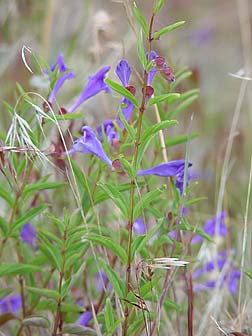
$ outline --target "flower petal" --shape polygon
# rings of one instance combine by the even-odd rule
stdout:
[[[133,225],[133,230],[135,234],[135,235],[139,235],[144,234],[146,233],[146,229],[145,224],[142,218],[141,217],[137,217]]]
[[[148,73],[147,80],[147,86],[151,86],[152,84],[153,79],[156,74],[157,70],[156,67],[152,67]],[[151,50],[150,55],[150,61],[154,60],[154,59],[159,56],[158,55],[154,50]],[[148,53],[146,53],[146,60],[148,57]]]
[[[82,93],[81,94],[74,103],[68,110],[69,113],[71,113],[75,110],[84,102],[90,98],[94,96],[103,90],[107,93],[109,93],[110,89],[104,81],[106,73],[110,70],[110,66],[106,66],[102,68],[97,72],[97,73],[92,76],[90,76],[87,84],[84,88]]]
[[[126,60],[122,59],[117,65],[116,67],[116,71],[115,71],[117,75],[121,81],[123,86],[125,87],[128,86],[129,79],[131,75],[131,68],[129,64]]]
[[[37,246],[36,242],[35,242],[37,238],[36,231],[35,227],[30,223],[27,223],[23,225],[20,236],[25,243],[35,248],[37,247]]]
[[[98,136],[101,142],[103,142],[103,135],[102,128],[104,128],[104,133],[106,137],[109,144],[112,146],[114,138],[116,141],[120,137],[118,132],[116,130],[114,123],[111,119],[107,119],[109,120],[105,120],[102,124],[98,126],[96,130],[97,130]]]
[[[137,176],[153,175],[167,177],[175,176],[181,172],[182,169],[183,171],[185,164],[185,160],[175,160],[173,161],[172,161],[155,166],[149,169],[143,170],[138,171]],[[192,163],[188,162],[188,167],[192,166]]]
[[[62,86],[66,80],[73,78],[76,78],[75,73],[70,71],[70,72],[64,74],[58,78],[52,90],[49,95],[48,100],[48,101],[52,104],[54,100],[57,93]]]
[[[70,155],[76,152],[80,152],[84,154],[91,153],[93,154],[105,162],[111,167],[112,167],[112,162],[108,157],[104,151],[101,143],[97,138],[95,133],[92,128],[88,126],[84,126],[82,129],[83,134],[84,135],[75,141],[71,150],[67,152]]]
[[[93,315],[91,311],[87,311],[83,313],[80,316],[79,321],[78,319],[78,324],[82,326],[88,326],[91,319],[92,319]]]

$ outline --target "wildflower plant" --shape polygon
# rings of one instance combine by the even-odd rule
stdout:
[[[184,284],[188,306],[188,330],[192,330],[193,275],[190,267],[191,253],[187,245],[181,244],[181,235],[186,231],[197,235],[198,242],[204,239],[212,241],[207,232],[191,224],[188,216],[182,210],[199,202],[202,198],[193,198],[190,189],[190,170],[193,165],[190,161],[186,143],[196,134],[179,134],[172,136],[170,130],[177,127],[179,114],[189,106],[197,96],[197,90],[178,92],[178,86],[188,74],[188,69],[177,70],[154,49],[153,43],[183,25],[184,20],[155,31],[153,27],[157,16],[164,4],[164,0],[154,0],[149,25],[134,2],[132,7],[139,30],[137,49],[141,80],[137,83],[130,82],[133,70],[127,57],[115,60],[116,66],[101,64],[98,70],[88,74],[81,94],[62,104],[57,95],[66,80],[77,81],[75,74],[64,62],[62,53],[52,66],[45,65],[43,72],[50,80],[48,92],[30,93],[17,86],[20,97],[15,107],[5,104],[12,120],[7,136],[2,138],[3,145],[0,151],[0,169],[4,179],[0,186],[0,195],[3,206],[0,219],[1,240],[0,251],[0,274],[2,285],[0,291],[1,325],[9,323],[17,335],[49,334],[53,336],[66,334],[91,335],[153,335],[159,332],[166,335],[164,323],[158,318],[162,310],[168,319],[175,310],[186,309],[175,302],[170,289],[177,281]],[[83,108],[86,101],[97,95],[108,95],[115,99],[110,108],[114,117],[93,125],[88,124],[84,116],[90,112]],[[184,144],[184,154],[178,157],[172,147],[178,144]],[[111,80],[113,70],[118,77],[117,81]],[[45,64],[36,54],[34,61]],[[96,106],[100,114],[104,115],[102,106]],[[230,290],[234,291],[233,283],[229,282]],[[173,229],[176,236],[168,237]],[[169,147],[169,161],[166,155]]]

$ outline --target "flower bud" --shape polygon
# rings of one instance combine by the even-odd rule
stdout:
[[[146,96],[148,100],[153,94],[154,92],[154,90],[152,86],[146,86]]]
[[[163,67],[163,66],[165,63],[165,58],[162,56],[157,56],[157,58],[156,56],[154,60],[155,62],[157,67]]]
[[[136,90],[134,86],[129,85],[129,86],[126,87],[126,88],[129,92],[135,96]]]
[[[58,112],[60,115],[64,115],[68,113],[66,109],[63,107],[61,107]]]

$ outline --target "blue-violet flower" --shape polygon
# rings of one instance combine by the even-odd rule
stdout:
[[[107,73],[110,69],[110,66],[104,66],[104,67],[100,69],[97,73],[89,77],[88,83],[87,84],[84,88],[81,94],[73,104],[69,109],[68,107],[68,112],[71,113],[75,111],[79,106],[80,105],[90,98],[94,96],[103,90],[107,93],[111,92],[110,91],[110,88],[108,86],[104,81],[105,77]]]
[[[25,223],[27,224],[24,224],[21,230],[21,232],[20,236],[25,243],[33,247],[33,248],[37,248],[36,240],[37,240],[36,230],[34,226],[30,223]]]
[[[104,151],[101,142],[98,140],[96,135],[92,128],[88,126],[83,126],[85,127],[82,127],[83,136],[74,141],[72,148],[66,153],[70,155],[71,155],[76,152],[80,152],[84,154],[91,153],[93,154],[105,162],[111,167],[112,167],[112,162],[108,157]]]
[[[67,79],[70,79],[75,77],[75,73],[71,71],[67,72],[68,70],[68,68],[64,62],[64,57],[62,53],[58,56],[58,57],[56,62],[52,65],[50,67],[51,72],[54,72],[57,66],[57,69],[61,75],[59,76],[54,84],[52,89],[48,97],[48,102],[52,104],[54,100],[57,93]],[[46,73],[50,78],[50,73],[45,69],[44,68],[44,73]]]

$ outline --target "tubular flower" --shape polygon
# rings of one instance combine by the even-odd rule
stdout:
[[[234,268],[232,263],[228,257],[228,254],[233,251],[224,250],[218,253],[217,258],[211,261],[207,262],[204,266],[193,272],[192,276],[193,280],[203,275],[207,274],[208,278],[210,277],[210,280],[194,286],[194,291],[208,290],[208,289],[217,287],[222,288],[226,286],[232,295],[236,293],[238,288],[238,281],[241,274],[239,270]],[[219,272],[213,272],[217,270]]]
[[[137,217],[134,223],[133,224],[133,230],[135,235],[138,236],[136,235],[141,235],[146,233],[146,227],[144,222],[142,218],[141,217]]]
[[[0,300],[0,310],[2,314],[8,313],[12,313],[15,315],[17,314],[19,309],[22,307],[22,303],[21,296],[19,295],[10,295]]]
[[[179,190],[181,195],[183,194],[184,180],[184,170],[182,170],[176,177],[176,182],[175,184],[176,186]],[[188,169],[187,176],[186,187],[188,186],[190,181],[196,178],[198,176],[194,173],[191,173]]]
[[[94,96],[103,90],[107,93],[109,93],[110,89],[104,81],[105,77],[107,73],[110,69],[110,66],[106,66],[102,68],[97,72],[97,73],[92,76],[90,76],[87,84],[84,88],[81,94],[70,108],[68,108],[68,112],[71,113],[75,111],[81,104],[90,98]]]
[[[111,167],[112,167],[112,162],[105,153],[102,146],[101,142],[98,140],[96,135],[92,128],[88,126],[83,126],[85,127],[82,127],[83,136],[76,140],[75,141],[72,147],[67,153],[67,154],[71,155],[75,153],[76,152],[80,152],[84,154],[86,154],[91,153],[99,158],[105,162]]]
[[[131,77],[131,69],[129,64],[126,60],[122,59],[117,65],[115,71],[121,82],[124,87],[129,89],[131,91],[129,86],[128,86],[130,75]],[[133,103],[128,100],[127,98],[123,97],[121,101],[122,109],[122,113],[123,113],[126,120],[128,122],[131,116],[134,107]],[[122,129],[124,128],[120,120],[119,121],[118,123]]]
[[[228,231],[226,226],[225,223],[225,218],[227,217],[227,213],[224,211],[210,219],[206,221],[202,229],[206,233],[210,236],[214,237],[216,235],[223,236],[223,237],[227,235]],[[195,244],[203,240],[203,236],[202,238],[200,235],[196,235],[191,241],[192,244]],[[218,229],[218,233],[217,231]]]
[[[111,119],[107,119],[109,120],[106,120],[100,125],[96,128],[100,141],[103,142],[103,133],[102,128],[104,128],[104,133],[107,139],[109,144],[112,145],[118,140],[119,140],[119,133],[116,131],[114,123]]]
[[[37,240],[36,230],[34,226],[30,223],[27,223],[23,225],[20,236],[25,243],[33,247],[33,248],[37,248],[36,240]]]
[[[157,71],[156,67],[152,67],[148,73],[147,80],[147,86],[151,86],[152,84],[153,79]],[[150,61],[153,61],[157,56],[158,58],[158,54],[153,50],[151,50],[150,55]],[[148,53],[146,53],[146,58],[148,58]]]
[[[58,56],[58,57],[56,62],[52,65],[50,66],[50,70],[53,74],[55,72],[56,68],[61,75],[59,76],[54,84],[52,89],[48,97],[48,101],[51,105],[52,104],[54,100],[57,93],[67,79],[70,79],[75,77],[75,73],[71,71],[67,72],[68,70],[68,68],[64,62],[64,57],[62,53]],[[45,68],[44,73],[45,73],[49,76],[50,80],[51,75]]]
[[[78,321],[78,324],[82,326],[88,326],[90,321],[91,320],[93,316],[92,311],[87,310],[87,311],[81,314]]]
[[[165,177],[169,177],[176,176],[181,173],[184,169],[185,165],[185,160],[176,160],[168,162],[167,162],[153,167],[149,169],[143,170],[139,170],[137,174],[137,176],[153,175]],[[192,163],[188,162],[188,167],[192,166]]]

